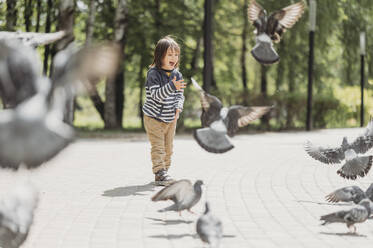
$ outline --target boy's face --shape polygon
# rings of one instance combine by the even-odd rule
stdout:
[[[172,49],[170,46],[167,50],[166,54],[162,60],[162,68],[168,70],[173,70],[175,67],[179,59],[179,53],[176,49]]]

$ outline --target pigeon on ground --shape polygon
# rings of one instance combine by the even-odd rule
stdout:
[[[280,10],[275,11],[268,16],[266,10],[254,0],[251,1],[248,7],[248,18],[251,23],[255,26],[256,30],[254,31],[256,35],[256,44],[251,52],[254,58],[259,62],[266,65],[275,63],[280,59],[277,53],[273,48],[273,44],[272,41],[277,42],[276,43],[280,41],[282,33],[293,26],[303,14],[305,6],[302,1],[299,2],[286,7]]]
[[[209,244],[211,248],[218,248],[220,244],[220,241],[223,235],[223,231],[222,222],[216,217],[211,214],[210,211],[209,203],[207,201],[205,204],[205,211],[203,215],[199,217],[197,221],[196,226],[197,233],[202,241]]]
[[[16,248],[20,246],[24,242],[28,235],[31,226],[33,221],[34,211],[37,205],[38,201],[38,193],[30,184],[26,184],[15,187],[17,188],[7,196],[0,201],[0,247],[7,248]]]
[[[150,199],[153,201],[160,201],[173,200],[174,204],[166,208],[159,210],[159,212],[172,211],[178,211],[181,216],[181,211],[186,210],[192,213],[191,208],[198,203],[200,199],[202,194],[202,190],[201,185],[203,185],[203,181],[197,180],[193,185],[190,180],[183,179],[175,182],[169,185],[161,190]]]
[[[371,213],[371,201],[368,199],[363,199],[358,205],[353,208],[349,210],[344,210],[336,212],[326,215],[320,217],[320,220],[325,221],[321,224],[324,225],[332,223],[346,223],[346,224],[350,231],[351,232],[351,228],[353,228],[353,232],[352,233],[356,233],[356,228],[353,224],[365,222],[367,220]]]
[[[254,106],[248,107],[237,105],[231,106],[228,108],[223,106],[220,100],[216,97],[205,92],[192,77],[191,80],[193,85],[199,90],[202,108],[201,121],[203,127],[194,131],[194,137],[200,146],[209,152],[216,153],[223,153],[235,148],[227,136],[233,137],[240,127],[243,127],[267,113],[274,107],[272,106]]]
[[[351,201],[357,204],[362,200],[366,198],[370,199],[372,202],[373,198],[373,182],[365,192],[359,187],[357,186],[350,186],[341,188],[336,190],[329,194],[325,197],[328,202],[334,202],[332,203],[343,202],[349,202]]]
[[[307,141],[304,147],[307,153],[313,158],[327,164],[336,164],[345,161],[343,165],[337,172],[340,176],[345,178],[354,180],[358,177],[364,177],[369,171],[372,165],[373,156],[358,156],[358,154],[363,154],[373,147],[373,119],[368,124],[364,134],[360,136],[351,143],[348,143],[346,136],[343,138],[342,145],[336,148],[326,148],[314,146],[310,141]]]
[[[75,95],[75,91],[77,83],[85,80],[89,80],[95,77],[107,76],[112,74],[114,70],[107,67],[114,64],[118,53],[116,48],[111,49],[104,46],[83,48],[83,49],[72,52],[64,50],[56,55],[54,61],[54,75],[52,80],[42,75],[37,71],[38,67],[33,65],[39,62],[36,51],[29,51],[30,48],[19,43],[17,48],[19,52],[19,63],[23,62],[22,67],[30,73],[26,74],[36,77],[31,81],[23,82],[37,85],[35,94],[29,91],[31,97],[27,98],[21,102],[13,109],[7,109],[0,111],[0,167],[7,168],[18,169],[20,165],[24,164],[29,168],[36,168],[56,155],[72,141],[74,137],[74,132],[73,128],[63,122],[63,117],[67,99]],[[4,71],[4,67],[9,72],[9,76],[5,81],[5,85],[21,84],[17,80],[22,80],[22,77],[13,77],[12,73],[18,73],[8,69],[10,64],[0,59],[0,71]],[[13,50],[7,43],[0,43],[0,51]],[[31,60],[23,55],[22,50],[27,50],[27,57],[33,55]],[[112,62],[108,61],[108,58],[112,58]],[[99,55],[105,55],[103,59]]]

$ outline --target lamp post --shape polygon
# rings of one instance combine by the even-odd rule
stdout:
[[[306,131],[310,131],[312,127],[312,100],[313,78],[313,72],[314,50],[314,34],[316,26],[316,14],[317,4],[316,0],[310,0],[309,5],[309,24],[310,22],[309,31],[309,51],[308,72],[308,87],[307,106],[306,127]]]
[[[365,76],[364,69],[364,63],[366,51],[366,43],[365,32],[360,32],[360,48],[361,66],[361,101],[360,120],[360,126],[363,127],[364,125],[364,80]]]

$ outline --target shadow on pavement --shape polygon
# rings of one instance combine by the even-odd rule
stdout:
[[[325,205],[340,206],[351,206],[354,204],[348,203],[334,203],[324,202],[320,202],[305,200],[297,200],[297,202],[302,203],[311,203],[321,205]]]
[[[320,234],[328,235],[343,236],[359,237],[367,238],[366,237],[368,236],[360,234],[356,233],[351,233],[347,232],[345,233],[341,233],[325,232],[320,232]]]
[[[193,223],[193,221],[179,220],[166,220],[155,218],[146,217],[147,219],[155,221],[154,225],[170,225],[185,224],[189,224]]]
[[[179,239],[185,237],[191,237],[195,239],[197,239],[198,238],[196,234],[170,234],[166,235],[155,235],[147,236],[152,238],[169,239]]]
[[[107,190],[102,194],[102,196],[113,197],[124,197],[132,195],[148,195],[143,193],[144,192],[153,192],[156,186],[152,182],[144,185],[138,185],[122,187],[118,187],[113,189]]]

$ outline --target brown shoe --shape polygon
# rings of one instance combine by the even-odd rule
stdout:
[[[168,175],[167,170],[163,169],[160,169],[155,175],[155,185],[162,186],[167,186],[175,181],[175,180],[170,177],[170,175]]]

